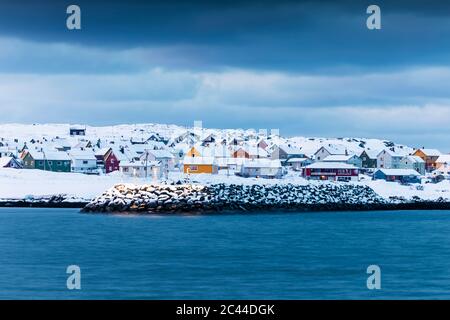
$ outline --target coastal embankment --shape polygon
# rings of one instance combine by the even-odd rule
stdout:
[[[208,213],[230,211],[251,212],[273,210],[296,211],[358,211],[381,210],[411,210],[450,209],[450,201],[442,198],[433,201],[416,198],[407,200],[401,197],[391,197],[387,199],[380,196],[367,186],[351,184],[335,184],[331,183],[299,185],[290,184],[251,185],[223,184],[225,183],[207,185],[189,184],[159,185],[138,185],[120,184],[115,186],[94,199],[83,208],[82,212],[101,213],[129,213],[133,214],[172,213]]]

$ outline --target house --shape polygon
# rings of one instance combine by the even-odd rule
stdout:
[[[376,180],[383,180],[392,182],[411,183],[421,183],[420,174],[416,170],[410,169],[388,169],[382,168],[384,169],[379,169],[374,172],[373,179]]]
[[[360,154],[361,164],[361,168],[368,169],[377,168],[377,156],[379,152],[371,150],[365,150]]]
[[[102,172],[107,174],[119,170],[119,165],[120,163],[117,157],[114,153],[112,149],[113,148],[103,148],[98,150],[95,154],[96,160],[97,158],[97,166]]]
[[[406,156],[401,160],[400,164],[400,168],[403,169],[412,169],[418,172],[419,174],[424,175],[426,170],[425,165],[425,161],[421,158],[417,156]]]
[[[70,136],[85,136],[86,134],[86,128],[76,127],[71,127],[69,130]]]
[[[269,155],[267,151],[261,148],[254,146],[242,146],[244,147],[239,147],[232,152],[232,157],[235,158],[260,159],[258,158],[268,158]]]
[[[76,173],[80,173],[91,174],[98,173],[97,159],[93,151],[77,149],[73,149],[73,150],[69,152],[69,156],[71,159],[71,171]]]
[[[349,154],[346,148],[339,145],[335,145],[329,144],[327,146],[323,146],[318,149],[314,154],[314,159],[317,161],[321,161],[327,157],[331,155],[347,155]]]
[[[431,173],[431,176],[432,182],[437,183],[438,183],[444,180],[450,180],[450,163],[442,165],[437,169]]]
[[[242,166],[247,160],[246,158],[216,158],[216,162],[219,170],[226,170],[235,172],[240,171]]]
[[[337,162],[316,162],[307,166],[306,166],[302,172],[302,176],[307,179],[314,180],[342,181],[346,182],[349,181],[358,181],[359,173],[359,169],[353,165],[345,163]]]
[[[257,143],[256,145],[257,147],[265,150],[267,149],[269,145],[268,144],[265,140],[261,138]]]
[[[283,161],[283,160],[287,160],[291,158],[306,158],[306,157],[303,151],[299,148],[293,147],[294,146],[287,144],[289,145],[275,145],[271,154],[270,157],[275,160],[276,159],[282,160],[283,166],[288,164]]]
[[[231,153],[227,146],[221,144],[215,145],[217,144],[211,144],[207,147],[205,147],[201,148],[201,150],[202,156],[209,157],[213,157],[217,159],[224,158],[230,158],[232,154]]]
[[[414,152],[413,154],[414,156],[418,156],[424,160],[425,164],[426,170],[430,172],[436,169],[436,163],[437,159],[441,156],[441,152],[439,150],[433,149],[428,149],[422,148],[424,149],[419,149]]]
[[[383,149],[377,156],[377,168],[386,169],[399,169],[401,166],[401,161],[404,157],[405,155],[396,152],[391,150],[392,149]]]
[[[237,147],[232,153],[232,157],[235,158],[244,158],[249,159],[250,157],[250,155],[248,151],[242,147]]]
[[[362,168],[362,162],[361,158],[356,155],[331,155],[323,159],[324,162],[336,162],[345,163],[353,165],[358,168]]]
[[[24,153],[23,159],[23,168],[28,169],[35,169],[47,171],[60,172],[71,172],[71,160],[69,156],[65,152],[51,151],[43,151],[29,150]]]
[[[267,178],[282,178],[283,174],[282,166],[280,160],[262,159],[254,159],[245,161],[242,165],[239,175],[244,177]]]
[[[166,150],[146,150],[146,152],[141,156],[140,160],[143,161],[154,161],[159,162],[161,167],[160,170],[161,177],[163,176],[168,179],[168,175],[169,171],[173,171],[174,169],[174,157],[170,151]]]
[[[195,146],[191,146],[193,147],[189,147],[187,151],[185,153],[185,157],[201,157],[202,155],[199,151]]]
[[[210,134],[208,135],[202,139],[202,141],[201,145],[204,146],[209,146],[211,144],[215,143],[216,139],[215,135],[214,134]]]
[[[152,178],[155,180],[160,177],[160,168],[161,164],[157,161],[125,161],[120,163],[120,172],[124,175],[137,178]]]
[[[304,167],[312,163],[312,160],[308,158],[300,158],[294,157],[287,160],[286,159],[286,164],[287,166],[292,168],[295,171],[299,171]]]
[[[445,155],[440,155],[436,161],[436,169],[440,169],[438,168],[445,166],[450,165],[450,154],[443,154]]]
[[[218,167],[215,158],[211,157],[198,157],[196,156],[192,157],[186,156],[183,161],[183,172],[186,174],[198,174],[202,173],[213,174],[218,174]]]
[[[1,157],[0,160],[0,168],[9,168],[20,169],[22,168],[22,164],[16,159],[13,157]]]

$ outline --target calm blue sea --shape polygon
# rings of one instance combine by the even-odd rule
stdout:
[[[51,299],[345,299],[450,298],[450,211],[361,212],[357,213],[279,213],[190,216],[126,216],[86,215],[72,209],[0,209],[0,298]],[[67,265],[78,265],[81,269],[81,291],[69,291],[66,287]],[[368,290],[366,268],[373,263],[381,267],[381,290]]]

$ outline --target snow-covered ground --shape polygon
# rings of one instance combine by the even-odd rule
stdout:
[[[91,200],[116,184],[121,183],[130,183],[134,184],[155,183],[156,181],[125,177],[119,173],[102,176],[95,176],[72,173],[57,173],[34,170],[5,169],[0,169],[0,199],[23,199],[30,196],[36,197],[62,194],[66,194],[80,200]],[[428,200],[434,200],[441,197],[450,201],[450,181],[444,181],[438,184],[424,183],[420,189],[417,185],[403,186],[397,183],[387,182],[381,180],[375,181],[364,179],[354,183],[368,186],[381,196],[387,198],[391,196],[403,197],[410,199],[415,196]],[[217,175],[193,175],[189,176],[175,172],[170,174],[169,179],[175,181],[186,178],[193,183],[205,184],[216,183],[255,184],[285,184],[289,183],[302,185],[310,183],[319,184],[323,182],[305,180],[296,173],[292,173],[280,180],[252,179],[239,177],[222,172]]]

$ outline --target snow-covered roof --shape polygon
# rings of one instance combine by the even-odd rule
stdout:
[[[339,162],[316,162],[307,166],[306,167],[306,168],[311,169],[359,169],[355,166],[350,164]]]
[[[418,156],[413,156],[412,155],[404,157],[411,162],[421,163],[425,163],[425,161],[421,158]]]
[[[183,164],[190,165],[200,165],[204,164],[207,165],[211,165],[216,163],[215,158],[211,157],[185,157],[183,161]]]
[[[174,158],[173,154],[167,150],[148,150],[148,153],[153,155],[155,158],[159,158],[159,159],[163,158],[172,159]]]
[[[69,153],[70,158],[78,160],[97,160],[93,151],[85,150],[80,150],[72,149]]]
[[[69,156],[66,152],[48,151],[43,152],[34,150],[30,150],[28,151],[34,160],[43,161],[41,160],[53,161],[51,160],[60,161],[69,161],[71,160]]]
[[[341,154],[342,155],[347,153],[348,151],[346,147],[341,145],[329,144],[325,145],[323,145],[317,149],[316,153],[322,148],[326,149],[331,155],[337,155]]]
[[[287,160],[288,163],[303,162],[309,160],[308,158],[304,158],[292,157],[294,158],[289,158],[291,159]]]
[[[432,157],[439,156],[441,155],[441,152],[439,150],[435,149],[430,149],[424,148],[426,149],[419,149],[418,152],[419,150],[422,151],[425,155],[430,156],[434,156]]]
[[[13,159],[12,157],[1,157],[0,160],[0,168],[3,168],[7,166]]]
[[[133,161],[135,162],[127,161],[120,162],[120,167],[144,167],[145,169],[146,165],[148,167],[155,167],[160,165],[161,164],[157,161]]]
[[[336,162],[342,162],[349,161],[352,157],[353,159],[354,155],[331,155],[322,160],[325,162],[331,162],[329,161]]]
[[[384,149],[377,155],[379,155],[384,152],[385,152],[391,156],[392,157],[394,157],[401,158],[406,156],[406,154],[403,154],[399,152],[391,150],[392,149]]]
[[[296,146],[282,144],[282,145],[279,146],[279,148],[286,152],[289,155],[295,155],[304,154],[304,152],[300,149],[302,148],[294,147]]]
[[[385,175],[390,176],[420,176],[420,174],[416,171],[412,169],[379,169],[376,171],[380,171],[384,173]]]
[[[106,148],[102,148],[98,150],[95,152],[95,156],[102,156],[102,157],[106,155],[107,151],[108,153],[111,148],[109,147],[104,147]]]
[[[242,166],[244,167],[253,168],[280,168],[281,164],[280,160],[262,159],[251,159],[253,160],[248,160],[244,162],[243,162]]]
[[[362,151],[361,154],[361,156],[364,151],[370,159],[376,159],[378,155],[381,152],[378,150],[368,150],[366,149]]]
[[[440,155],[438,159],[435,161],[438,163],[445,163],[450,164],[450,154],[443,154],[445,155]]]

